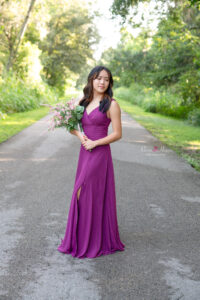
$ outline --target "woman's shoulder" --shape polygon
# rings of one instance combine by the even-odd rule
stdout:
[[[112,109],[117,110],[115,109],[120,110],[120,106],[118,102],[115,98],[111,98],[110,109]]]
[[[113,98],[111,98],[111,103],[114,102],[118,104],[118,103],[117,99]]]
[[[116,99],[115,98],[111,98],[111,105],[114,106],[119,106],[119,105]],[[113,104],[112,105],[112,103],[113,103]]]

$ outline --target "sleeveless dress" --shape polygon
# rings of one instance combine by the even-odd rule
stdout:
[[[117,216],[115,186],[114,171],[111,153],[110,144],[102,145],[93,148],[91,152],[85,149],[83,145],[81,144],[74,186],[68,216],[67,224],[64,239],[61,239],[61,243],[57,250],[63,253],[70,254],[74,257],[81,258],[94,258],[103,255],[111,254],[118,250],[123,251],[125,246],[121,241],[119,236]],[[81,121],[84,132],[90,140],[96,140],[107,136],[108,132],[108,128],[111,121],[106,114],[100,111],[98,106],[88,114],[85,108]],[[77,196],[77,192],[81,186],[79,200]]]

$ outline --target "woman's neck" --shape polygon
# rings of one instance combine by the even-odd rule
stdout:
[[[92,102],[96,102],[96,103],[100,102],[103,98],[103,95],[102,94],[98,94],[94,93],[93,95]]]

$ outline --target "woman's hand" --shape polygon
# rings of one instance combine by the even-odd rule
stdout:
[[[85,149],[87,150],[91,150],[97,146],[97,142],[90,139],[85,135],[84,136],[84,141],[82,143]]]
[[[82,144],[84,144],[82,143],[86,140],[86,136],[82,134],[80,134],[79,137]]]

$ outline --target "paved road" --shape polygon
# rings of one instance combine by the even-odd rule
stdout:
[[[0,300],[68,300],[100,300],[168,300],[196,300],[200,299],[200,174],[159,141],[123,111],[122,115],[123,129],[123,139],[111,144],[115,175],[119,231],[121,239],[126,246],[125,251],[92,259],[80,259],[58,252],[57,247],[64,234],[74,181],[80,145],[80,141],[62,129],[57,129],[53,132],[47,132],[47,116],[0,145],[0,233],[1,237],[0,248]],[[113,130],[110,124],[109,133]]]

